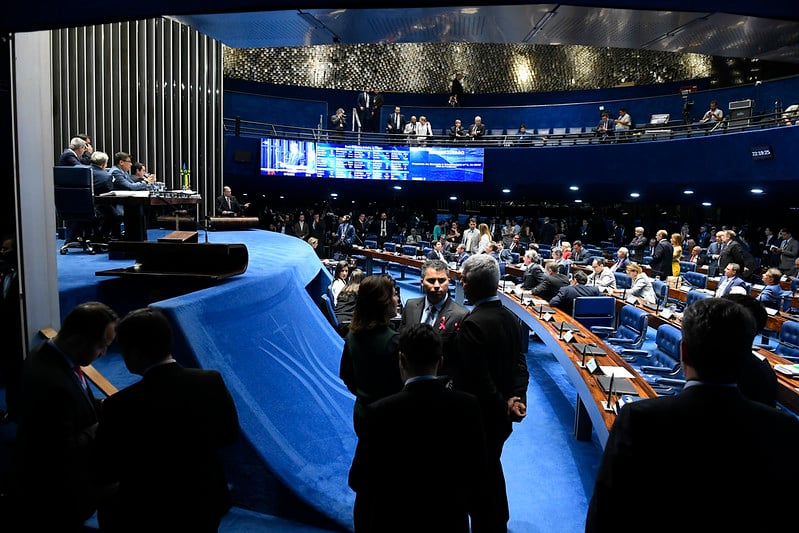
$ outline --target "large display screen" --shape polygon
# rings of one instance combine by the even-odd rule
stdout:
[[[484,149],[459,145],[443,146],[383,146],[330,143],[267,138],[261,138],[261,175],[356,179],[473,182],[483,182]]]

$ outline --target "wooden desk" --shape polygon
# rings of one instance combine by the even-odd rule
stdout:
[[[582,356],[573,343],[569,343],[559,337],[559,332],[551,322],[545,322],[530,308],[522,305],[517,297],[500,292],[500,298],[504,305],[510,310],[550,348],[566,372],[568,378],[578,393],[574,432],[577,439],[582,440],[590,439],[592,428],[596,430],[600,443],[604,447],[616,415],[612,412],[605,411],[601,403],[607,396],[597,382],[596,377],[580,366]],[[575,335],[579,343],[594,343],[605,352],[607,356],[600,356],[597,360],[602,366],[621,366],[635,376],[639,376],[635,370],[599,338],[568,315],[556,308],[553,321],[564,321],[580,328]],[[641,398],[654,397],[658,395],[641,376],[631,379]],[[528,412],[534,412],[534,406],[528,406]]]
[[[194,205],[201,203],[202,199],[199,195],[176,195],[170,196],[153,195],[149,196],[95,196],[95,205],[124,205],[125,241],[147,241],[147,208],[158,206],[171,206]]]

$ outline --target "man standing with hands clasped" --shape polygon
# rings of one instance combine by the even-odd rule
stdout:
[[[472,255],[464,262],[461,279],[465,296],[474,308],[463,320],[456,335],[456,359],[451,362],[455,389],[474,394],[480,405],[488,446],[490,477],[488,489],[490,496],[490,508],[486,516],[472,521],[473,533],[505,533],[509,514],[505,481],[500,460],[504,443],[512,432],[512,422],[520,422],[526,415],[526,394],[529,378],[519,322],[515,315],[503,306],[497,295],[497,290],[500,274],[498,262],[486,254]]]

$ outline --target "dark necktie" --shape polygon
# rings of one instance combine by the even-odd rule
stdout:
[[[228,206],[229,211],[231,208],[231,204],[230,197],[226,197]]]

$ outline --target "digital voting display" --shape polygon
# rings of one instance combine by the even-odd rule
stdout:
[[[330,143],[269,138],[263,137],[261,141],[261,174],[269,176],[288,176],[372,180],[482,182],[484,167],[484,149],[459,145],[439,146],[383,146]]]

